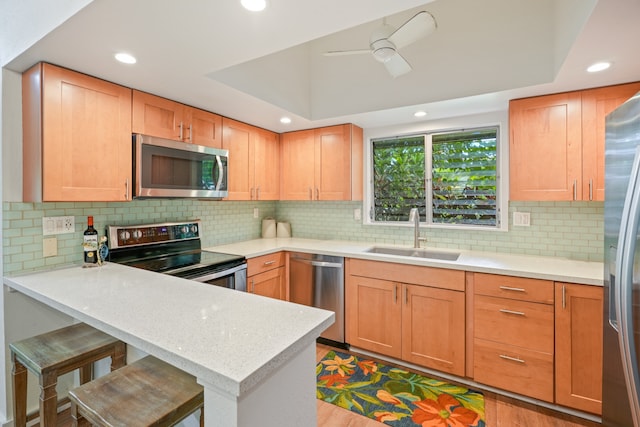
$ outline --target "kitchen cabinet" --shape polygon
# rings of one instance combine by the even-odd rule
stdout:
[[[478,273],[473,273],[473,297],[473,377],[475,381],[534,398],[550,402],[554,401],[554,287],[551,281]]]
[[[247,272],[247,292],[278,299],[287,300],[286,289],[286,277],[285,252],[279,252],[248,259]]]
[[[282,161],[281,184],[281,200],[362,200],[362,174],[363,138],[362,129],[352,124],[341,125],[287,133],[281,134],[281,155]]]
[[[363,260],[348,259],[346,263],[346,297],[347,341],[353,346],[459,376],[465,376],[465,319],[464,272],[459,271]]]
[[[150,94],[134,90],[133,95],[132,120],[132,129],[134,133],[138,133],[215,148],[222,148],[222,117],[213,113],[192,107],[167,99]]]
[[[604,170],[605,116],[640,89],[640,82],[621,85],[521,99],[512,100],[509,107],[510,125],[510,199],[543,201],[604,200]]]
[[[278,200],[280,193],[280,150],[278,134],[243,123],[224,118],[223,125],[222,148],[229,150],[228,200]]]
[[[27,70],[22,76],[23,104],[23,201],[28,202],[61,201],[125,201],[131,199],[130,185],[132,172],[131,157],[131,90],[121,86],[50,64],[40,63]]]
[[[581,285],[556,282],[555,287],[555,358],[556,372],[555,387],[556,403],[576,409],[601,415],[602,399],[602,370],[603,336],[602,330],[603,314],[603,287]]]

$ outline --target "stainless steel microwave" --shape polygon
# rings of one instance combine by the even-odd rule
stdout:
[[[133,198],[209,198],[218,199],[226,197],[228,193],[227,180],[228,150],[219,149],[144,135],[133,134]]]

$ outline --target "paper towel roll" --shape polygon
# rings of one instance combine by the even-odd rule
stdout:
[[[276,236],[276,220],[273,218],[264,218],[262,221],[262,238],[275,238]]]
[[[277,225],[277,237],[280,238],[287,238],[291,237],[291,227],[290,223],[286,222],[278,222]]]

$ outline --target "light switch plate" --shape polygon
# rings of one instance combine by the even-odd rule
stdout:
[[[530,226],[530,213],[528,212],[513,212],[513,225],[516,226],[526,226],[526,227]]]
[[[74,216],[59,216],[57,217],[43,217],[42,220],[43,236],[51,235],[71,233],[75,233],[75,221]]]

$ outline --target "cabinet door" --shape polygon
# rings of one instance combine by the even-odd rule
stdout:
[[[149,135],[178,141],[182,141],[185,135],[184,122],[185,105],[163,98],[157,96],[133,90],[132,133],[140,133]]]
[[[202,110],[194,108],[188,108],[188,117],[185,118],[185,123],[188,123],[188,128],[184,137],[185,142],[190,142],[199,145],[215,148],[222,148],[222,120],[221,116]]]
[[[392,357],[400,358],[402,354],[401,342],[402,338],[401,327],[401,305],[399,299],[402,285],[394,282],[350,275],[346,279],[346,329],[347,341],[350,345]]]
[[[315,165],[315,200],[351,200],[351,152],[350,125],[341,125],[316,129],[314,130],[316,167]]]
[[[464,292],[460,292],[414,285],[403,285],[402,336],[402,359],[419,365],[461,376],[465,376],[465,301]]]
[[[510,200],[567,201],[578,199],[582,181],[581,137],[581,96],[580,91],[560,94],[510,101]]]
[[[313,130],[284,133],[281,137],[281,200],[315,200],[315,155],[314,132]]]
[[[257,129],[254,135],[253,153],[254,167],[254,173],[255,199],[260,200],[279,200],[280,196],[280,151],[279,136],[275,133],[260,129]]]
[[[266,272],[255,275],[248,278],[248,291],[255,294],[269,297],[284,300],[286,299],[285,278],[285,267],[279,267]]]
[[[602,364],[603,342],[602,324],[603,320],[603,288],[601,287],[561,283],[556,283],[556,312],[555,355],[556,379],[555,383],[556,397],[556,403],[592,413],[601,414],[602,394]]]
[[[127,186],[131,178],[131,90],[105,81],[43,63],[42,76],[42,197],[44,201],[127,201]]]
[[[223,123],[223,148],[229,150],[228,179],[228,200],[253,200],[255,189],[253,188],[254,174],[253,163],[252,158],[253,154],[252,143],[252,127],[243,123],[224,118]]]
[[[583,173],[582,200],[604,201],[604,176],[605,118],[608,114],[640,90],[640,82],[582,91],[582,133],[583,155]]]

